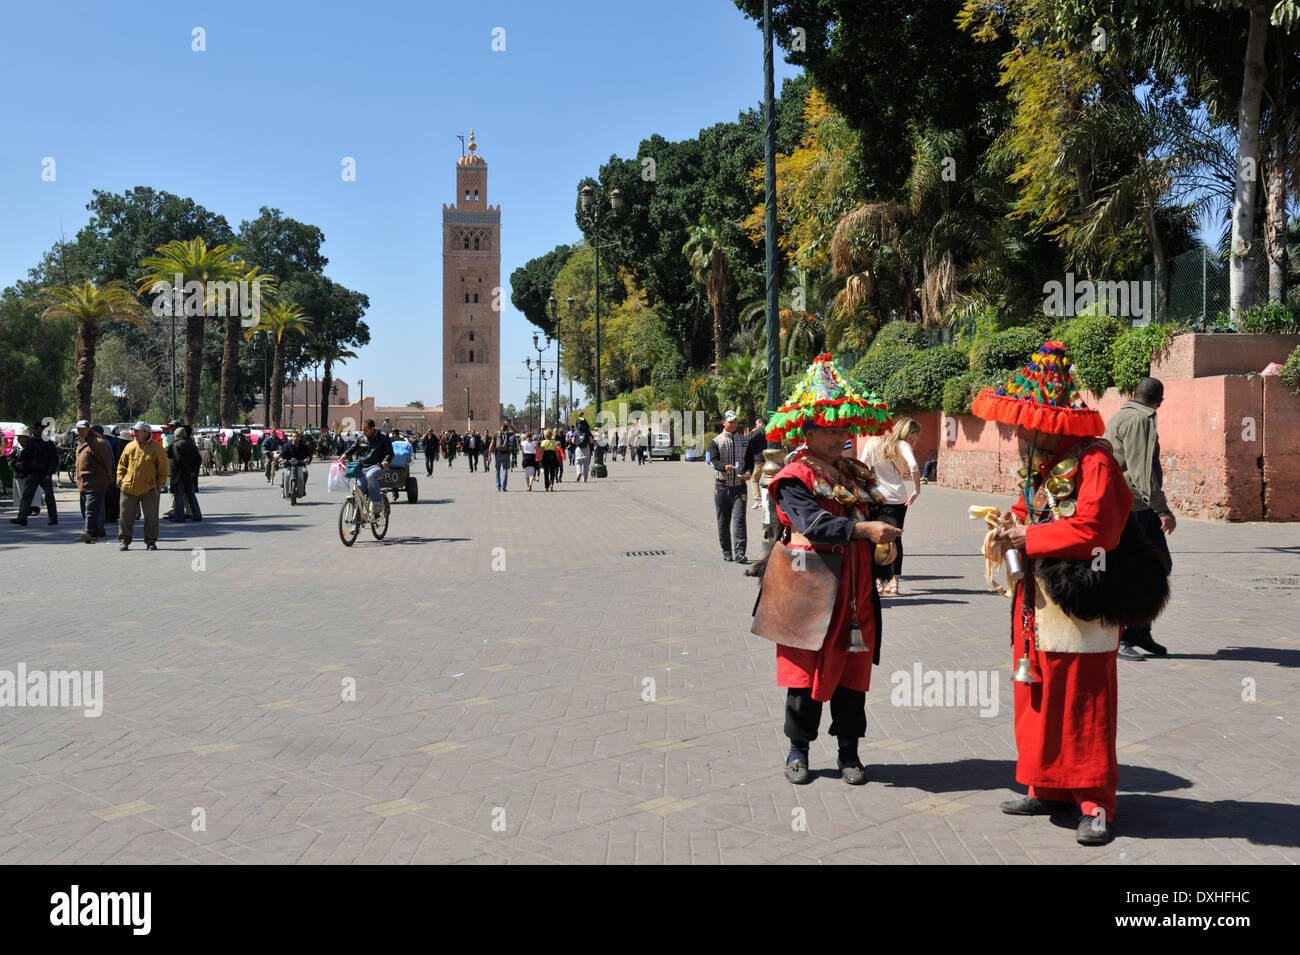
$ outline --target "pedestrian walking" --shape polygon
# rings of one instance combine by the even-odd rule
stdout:
[[[79,539],[85,543],[92,543],[95,539],[105,537],[105,496],[113,484],[113,454],[103,439],[91,429],[88,420],[81,420],[76,423],[77,442],[75,474],[80,497],[80,507],[83,518],[83,529]]]
[[[498,492],[506,492],[508,488],[508,480],[510,468],[510,449],[513,430],[508,423],[503,423],[501,428],[493,437],[491,444],[491,449],[494,465],[494,473]]]
[[[188,518],[197,521],[202,521],[202,516],[197,499],[198,478],[202,462],[201,456],[186,427],[180,425],[174,430],[172,445],[168,453],[173,504],[170,520],[183,524]]]
[[[426,475],[431,478],[433,471],[433,464],[436,458],[438,441],[431,428],[430,428],[423,438],[422,447],[424,453],[426,468]]]
[[[555,438],[553,429],[547,429],[544,433],[544,437],[540,445],[542,456],[542,466],[544,478],[544,489],[552,492],[555,481],[555,476],[559,461],[558,451],[559,443]]]
[[[1132,517],[1163,560],[1167,574],[1172,568],[1172,560],[1166,539],[1176,529],[1176,519],[1169,507],[1163,490],[1156,414],[1163,401],[1163,384],[1159,379],[1146,377],[1137,384],[1131,400],[1125,402],[1106,425],[1105,437],[1133,495]],[[1156,656],[1165,656],[1168,648],[1154,641],[1149,626],[1125,626],[1121,632],[1118,653],[1119,658],[1130,661],[1142,661],[1144,657],[1137,648]]]
[[[714,499],[718,533],[724,561],[735,561],[742,564],[749,563],[746,556],[747,534],[745,509],[746,489],[750,474],[744,470],[745,451],[747,436],[738,432],[738,415],[733,411],[725,411],[723,418],[723,431],[711,441],[711,462],[716,472],[715,478]]]
[[[126,552],[133,539],[133,531],[138,509],[143,516],[143,532],[147,550],[155,550],[159,532],[159,502],[163,487],[167,485],[169,474],[168,458],[160,443],[153,440],[151,427],[146,423],[138,420],[132,430],[134,441],[125,448],[118,462],[117,477],[120,488],[119,549]]]
[[[523,457],[523,467],[527,491],[532,491],[537,469],[537,444],[532,434],[524,436],[520,444],[520,450]]]
[[[877,488],[884,494],[886,506],[885,512],[893,515],[893,523],[902,530],[908,509],[920,495],[920,474],[911,441],[921,433],[921,425],[911,418],[900,418],[886,434],[869,439],[864,445],[861,460],[875,472]],[[900,538],[897,545],[897,555],[885,579],[878,579],[878,585],[882,594],[899,595],[903,560],[903,543]],[[906,485],[910,479],[914,489],[909,493]]]
[[[765,422],[762,418],[755,419],[753,430],[749,434],[746,450],[745,469],[751,473],[754,498],[750,508],[756,509],[761,508],[763,504],[761,483],[763,464],[763,452],[766,448],[766,439],[764,431]]]
[[[577,482],[589,482],[589,470],[594,444],[594,440],[588,423],[584,417],[579,417],[573,434],[574,460],[577,471]]]
[[[11,452],[10,461],[14,476],[22,490],[15,496],[19,499],[18,515],[9,522],[19,526],[26,526],[29,516],[33,509],[33,501],[38,489],[42,492],[50,526],[58,523],[57,507],[54,493],[53,478],[58,469],[58,452],[52,442],[45,441],[39,430],[24,426],[15,431],[15,443]]]

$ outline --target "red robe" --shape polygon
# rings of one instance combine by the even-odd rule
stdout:
[[[1029,656],[1042,683],[1013,683],[1018,782],[1031,786],[1030,793],[1042,799],[1076,800],[1088,815],[1099,805],[1113,819],[1118,772],[1116,751],[1117,715],[1116,653],[1044,653],[1031,641]],[[1132,496],[1117,462],[1104,445],[1093,445],[1083,452],[1076,477],[1076,515],[1026,528],[1025,556],[1030,559],[1052,557],[1094,559],[1094,548],[1115,549],[1132,505]],[[1024,654],[1023,603],[1025,592],[1022,580],[1016,587],[1013,620],[1013,664]],[[1066,439],[1042,469],[1045,474],[1060,459],[1079,456],[1079,448],[1093,439],[1074,440]],[[1029,514],[1022,494],[1012,511],[1024,522]],[[1026,561],[1025,576],[1033,574],[1032,562]]]
[[[852,541],[846,544],[815,543],[812,549],[825,550],[836,546],[843,555],[843,569],[827,637],[820,650],[816,651],[777,645],[777,684],[786,688],[812,688],[813,700],[828,701],[838,686],[857,691],[868,691],[876,645],[876,604],[879,600],[872,574],[873,544],[869,541]],[[816,495],[814,491],[814,470],[797,457],[772,478],[768,490],[775,503],[778,481],[798,480],[815,496],[819,507],[836,516],[843,516],[844,509],[839,503]],[[859,629],[867,650],[852,653],[848,651],[849,640],[851,587],[855,588]],[[791,521],[777,503],[776,512],[779,523],[794,529]],[[849,548],[852,548],[852,579],[849,572]],[[791,545],[793,549],[811,549],[806,546]]]

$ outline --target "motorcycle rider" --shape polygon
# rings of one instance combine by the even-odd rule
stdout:
[[[308,472],[305,466],[312,462],[314,452],[314,448],[304,437],[303,432],[299,429],[295,429],[292,433],[289,441],[280,450],[281,461],[285,463],[292,461],[299,461],[303,466],[301,487],[297,496],[305,497],[308,478]]]
[[[267,483],[271,483],[275,465],[275,453],[280,449],[281,441],[274,430],[268,430],[263,436],[261,444],[265,462],[265,470]],[[218,448],[215,453],[220,453]]]

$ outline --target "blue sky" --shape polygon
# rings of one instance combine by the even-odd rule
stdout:
[[[457,136],[475,128],[480,153],[489,163],[490,201],[503,207],[502,278],[529,259],[579,237],[572,216],[576,182],[614,154],[630,156],[651,133],[681,140],[758,103],[762,93],[761,31],[728,0],[517,2],[340,2],[199,2],[55,2],[6,4],[0,42],[0,288],[23,276],[60,234],[70,237],[86,223],[92,188],[118,192],[143,184],[192,198],[237,226],[265,204],[323,229],[330,277],[369,295],[372,343],[337,373],[386,404],[441,401],[441,205],[453,199]],[[502,402],[523,404],[533,327],[508,304],[502,314]],[[356,158],[356,182],[341,181],[342,157]],[[206,52],[191,50],[194,27],[206,30]],[[56,180],[41,181],[43,158],[55,158]],[[777,82],[796,73],[777,55]],[[505,51],[491,49],[496,27],[504,28]]]

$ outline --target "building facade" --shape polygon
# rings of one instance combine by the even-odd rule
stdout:
[[[462,430],[496,429],[500,424],[500,369],[501,363],[500,318],[502,289],[500,275],[500,207],[488,205],[488,165],[478,153],[472,130],[467,153],[457,161],[455,203],[443,206],[443,412],[447,426]]]

